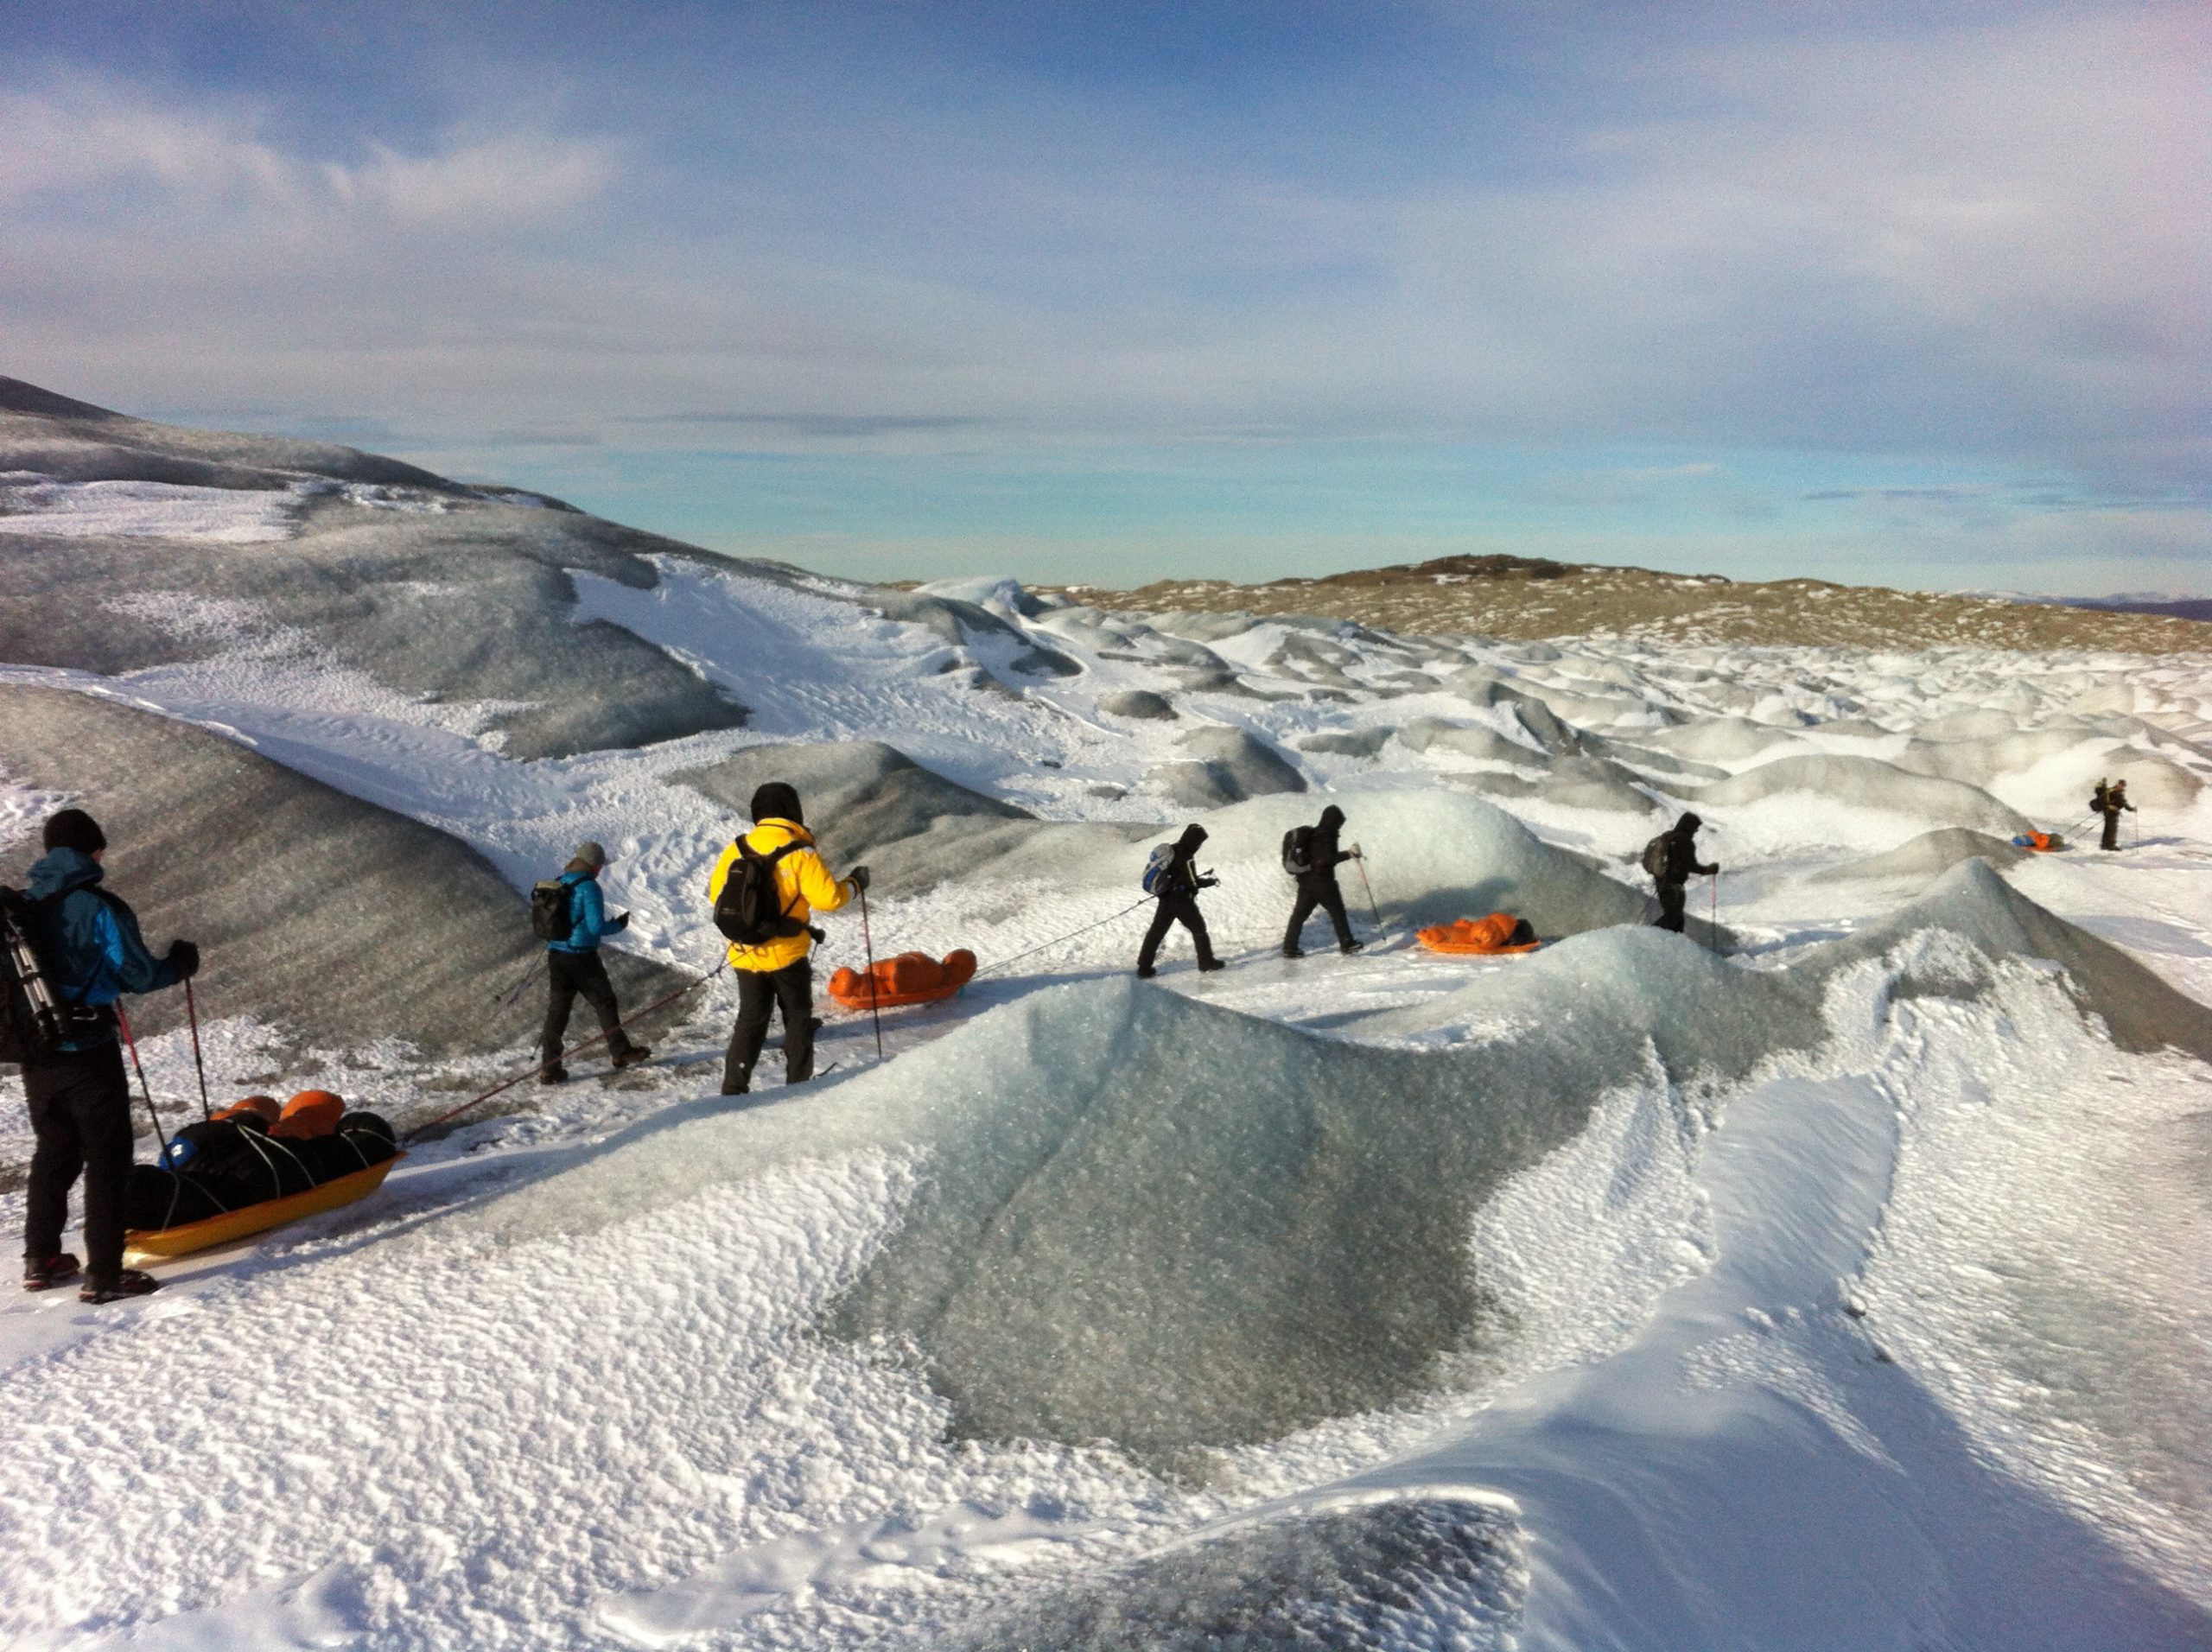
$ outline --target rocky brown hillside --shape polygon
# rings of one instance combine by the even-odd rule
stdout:
[[[1804,579],[1745,582],[1713,575],[1684,575],[1636,568],[1579,565],[1503,556],[1462,556],[1325,576],[1241,585],[1218,581],[1161,581],[1125,592],[1078,586],[1068,593],[1084,601],[1128,611],[1243,611],[1344,619],[1402,632],[1535,639],[1567,635],[1623,637],[1680,643],[1922,648],[1951,644],[2027,651],[2079,649],[2146,654],[2212,651],[2212,624],[2167,616],[2042,606],[1996,598],[1923,594]]]

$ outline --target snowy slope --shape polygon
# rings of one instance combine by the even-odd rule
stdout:
[[[0,1312],[0,1636],[35,1646],[2157,1647],[2212,1643],[2212,1195],[2202,1121],[2212,1096],[2212,671],[2202,659],[1484,643],[1237,615],[1103,613],[988,581],[892,593],[695,553],[575,516],[423,481],[131,476],[10,476],[3,578],[44,612],[0,682],[130,702],[456,840],[518,891],[596,836],[638,957],[696,973],[715,962],[703,875],[771,769],[819,800],[831,853],[885,869],[868,919],[877,951],[971,946],[985,972],[958,1000],[867,1021],[832,1016],[815,1085],[726,1102],[713,1096],[730,994],[716,980],[651,1068],[537,1093],[417,1150],[376,1202],[167,1270],[169,1289],[128,1307],[25,1297]],[[429,1056],[429,1025],[381,1040],[271,987],[236,946],[200,982],[219,1088],[307,1071],[400,1117],[429,1117],[504,1070],[486,1057]],[[1369,856],[1345,880],[1367,953],[1282,960],[1277,840],[1328,800]],[[1144,852],[1194,815],[1211,826],[1209,918],[1231,970],[1200,979],[1174,939],[1160,983],[1128,983]],[[1726,956],[1647,930],[1636,852],[1688,807],[1725,874],[1693,892]],[[2095,778],[2120,772],[2142,805],[2127,854],[2034,855],[1989,872],[1971,835],[2075,826]],[[1421,953],[1413,924],[1497,908],[1528,915],[1554,946],[1502,964]],[[18,840],[82,781],[21,760],[0,776],[0,840]],[[175,1034],[148,1051],[163,1108],[187,1108],[190,1057]],[[860,961],[853,913],[833,917],[825,966]],[[105,556],[103,584],[56,573],[64,543]]]

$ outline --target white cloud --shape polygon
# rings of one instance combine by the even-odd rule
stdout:
[[[0,88],[0,207],[47,203],[130,217],[128,207],[101,197],[116,186],[152,186],[174,200],[203,209],[226,202],[289,217],[321,219],[367,213],[449,226],[544,219],[582,206],[602,194],[619,174],[619,146],[609,140],[524,130],[452,137],[430,152],[410,154],[385,144],[370,144],[355,161],[319,158],[287,150],[265,138],[254,111],[232,105],[159,100],[111,82],[79,79],[35,88]]]

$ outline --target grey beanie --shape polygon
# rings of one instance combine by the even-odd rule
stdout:
[[[595,871],[604,868],[607,857],[604,848],[598,842],[588,840],[579,844],[572,855],[572,863],[580,863]]]

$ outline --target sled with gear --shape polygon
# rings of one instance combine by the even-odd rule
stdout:
[[[2067,846],[2063,837],[2057,834],[2031,830],[2014,836],[2011,840],[2012,846],[2037,853],[2046,853],[2063,850]]]
[[[1528,920],[1497,912],[1478,919],[1459,918],[1451,923],[1421,928],[1415,932],[1418,941],[1428,950],[1446,955],[1486,956],[1517,956],[1533,952],[1541,944]]]
[[[842,1008],[854,1012],[941,1001],[956,995],[975,975],[978,963],[972,951],[958,948],[939,961],[920,952],[909,952],[875,961],[866,972],[842,967],[830,977],[826,990]]]
[[[353,1204],[376,1191],[404,1154],[388,1122],[374,1113],[346,1109],[341,1098],[327,1090],[300,1091],[281,1108],[271,1097],[254,1096],[174,1133],[160,1163],[134,1166],[124,1191],[126,1257],[141,1261],[172,1258],[245,1238],[299,1219]]]

